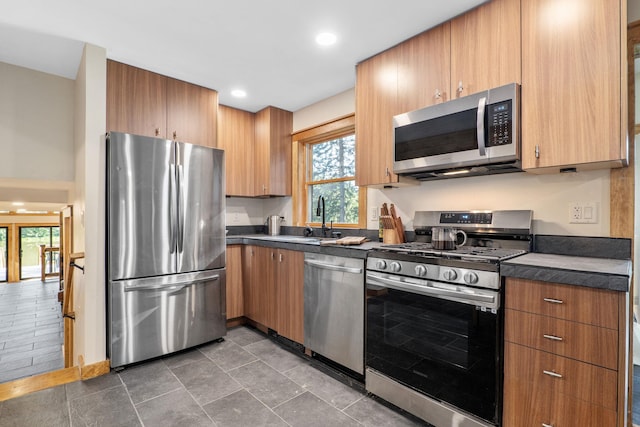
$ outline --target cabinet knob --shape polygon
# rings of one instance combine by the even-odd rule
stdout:
[[[460,80],[458,84],[458,86],[457,90],[458,94],[461,94],[464,90],[463,82]]]
[[[535,145],[535,152],[534,150],[535,157],[537,160],[540,156],[540,152],[539,145]]]
[[[173,133],[173,139],[176,140],[177,140],[177,133],[175,130]]]
[[[159,128],[155,128],[155,136],[159,136],[160,132],[159,133]]]
[[[441,99],[442,95],[439,89],[436,89],[434,94],[434,98],[437,99]]]

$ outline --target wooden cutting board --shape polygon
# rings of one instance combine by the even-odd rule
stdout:
[[[355,236],[349,236],[338,239],[321,240],[320,245],[330,245],[334,244],[341,245],[359,245],[369,240],[365,237]]]

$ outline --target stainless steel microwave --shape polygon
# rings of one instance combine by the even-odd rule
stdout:
[[[394,173],[422,180],[513,172],[521,171],[520,116],[520,86],[514,83],[395,116],[393,120],[394,134]]]

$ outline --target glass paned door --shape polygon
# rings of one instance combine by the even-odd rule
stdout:
[[[29,226],[27,227],[20,227],[20,280],[41,277],[41,245],[48,247],[59,247],[60,241],[59,226]],[[54,252],[49,252],[45,260],[45,273],[57,272],[59,268],[58,261],[58,251]]]
[[[0,227],[0,282],[6,282],[8,279],[8,227]]]

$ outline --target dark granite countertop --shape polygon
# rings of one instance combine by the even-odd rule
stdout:
[[[320,245],[319,241],[312,238],[306,240],[300,236],[288,236],[284,235],[276,236],[270,236],[262,234],[256,235],[241,235],[227,236],[227,245],[236,244],[248,244],[292,250],[305,252],[316,253],[354,258],[365,259],[367,255],[367,251],[378,247],[382,244],[379,242],[366,242],[360,245],[352,245],[348,246],[340,245]]]
[[[500,263],[502,276],[575,285],[626,292],[630,290],[632,267],[632,262],[627,260],[551,254],[545,253],[529,253]]]

